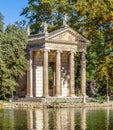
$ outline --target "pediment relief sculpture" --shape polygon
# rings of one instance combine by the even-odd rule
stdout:
[[[56,40],[67,41],[71,41],[75,42],[76,38],[76,37],[68,32],[64,32],[64,33],[57,35],[49,39],[52,40]]]
[[[48,36],[46,40],[53,41],[67,42],[86,42],[84,43],[88,42],[86,39],[75,31],[71,31],[71,29],[69,28],[65,30],[65,28],[63,31],[54,33],[55,34],[50,34],[50,36]]]

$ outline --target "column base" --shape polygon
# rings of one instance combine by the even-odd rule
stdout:
[[[68,96],[70,97],[76,97],[76,95],[75,94],[71,94],[71,95]]]
[[[89,96],[85,93],[84,93],[80,96],[84,97],[84,95],[87,99]]]
[[[56,95],[54,96],[56,97],[63,97],[59,94],[58,94]]]
[[[27,95],[26,98],[33,98],[33,96],[31,96]]]
[[[47,95],[43,95],[42,98],[49,98],[51,96]]]

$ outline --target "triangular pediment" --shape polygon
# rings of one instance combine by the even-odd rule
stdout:
[[[78,42],[81,42],[88,43],[90,42],[81,35],[75,31],[70,28],[63,28],[58,30],[57,30],[49,34],[46,40],[54,41],[63,42],[74,42],[72,43],[76,42],[74,43]]]

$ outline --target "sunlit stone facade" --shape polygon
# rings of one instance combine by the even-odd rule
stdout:
[[[27,93],[26,97],[47,97],[51,96],[60,97],[69,97],[67,96],[74,97],[75,95],[75,86],[76,88],[75,81],[75,77],[74,56],[78,53],[82,54],[81,55],[81,95],[85,94],[86,92],[86,57],[85,59],[86,51],[86,47],[89,42],[88,40],[87,40],[75,31],[73,30],[69,27],[64,27],[60,29],[50,33],[45,33],[33,35],[30,35],[29,38],[27,48],[29,53],[29,57],[27,75]]]

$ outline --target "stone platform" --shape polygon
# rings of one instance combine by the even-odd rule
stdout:
[[[21,98],[15,101],[22,102],[40,102],[44,103],[57,102],[61,102],[72,103],[76,103],[83,102],[83,97],[82,96],[80,97],[45,97],[47,98],[42,97],[38,97],[28,98],[29,97],[25,98]],[[86,100],[87,101],[94,101],[95,99],[87,97]]]

